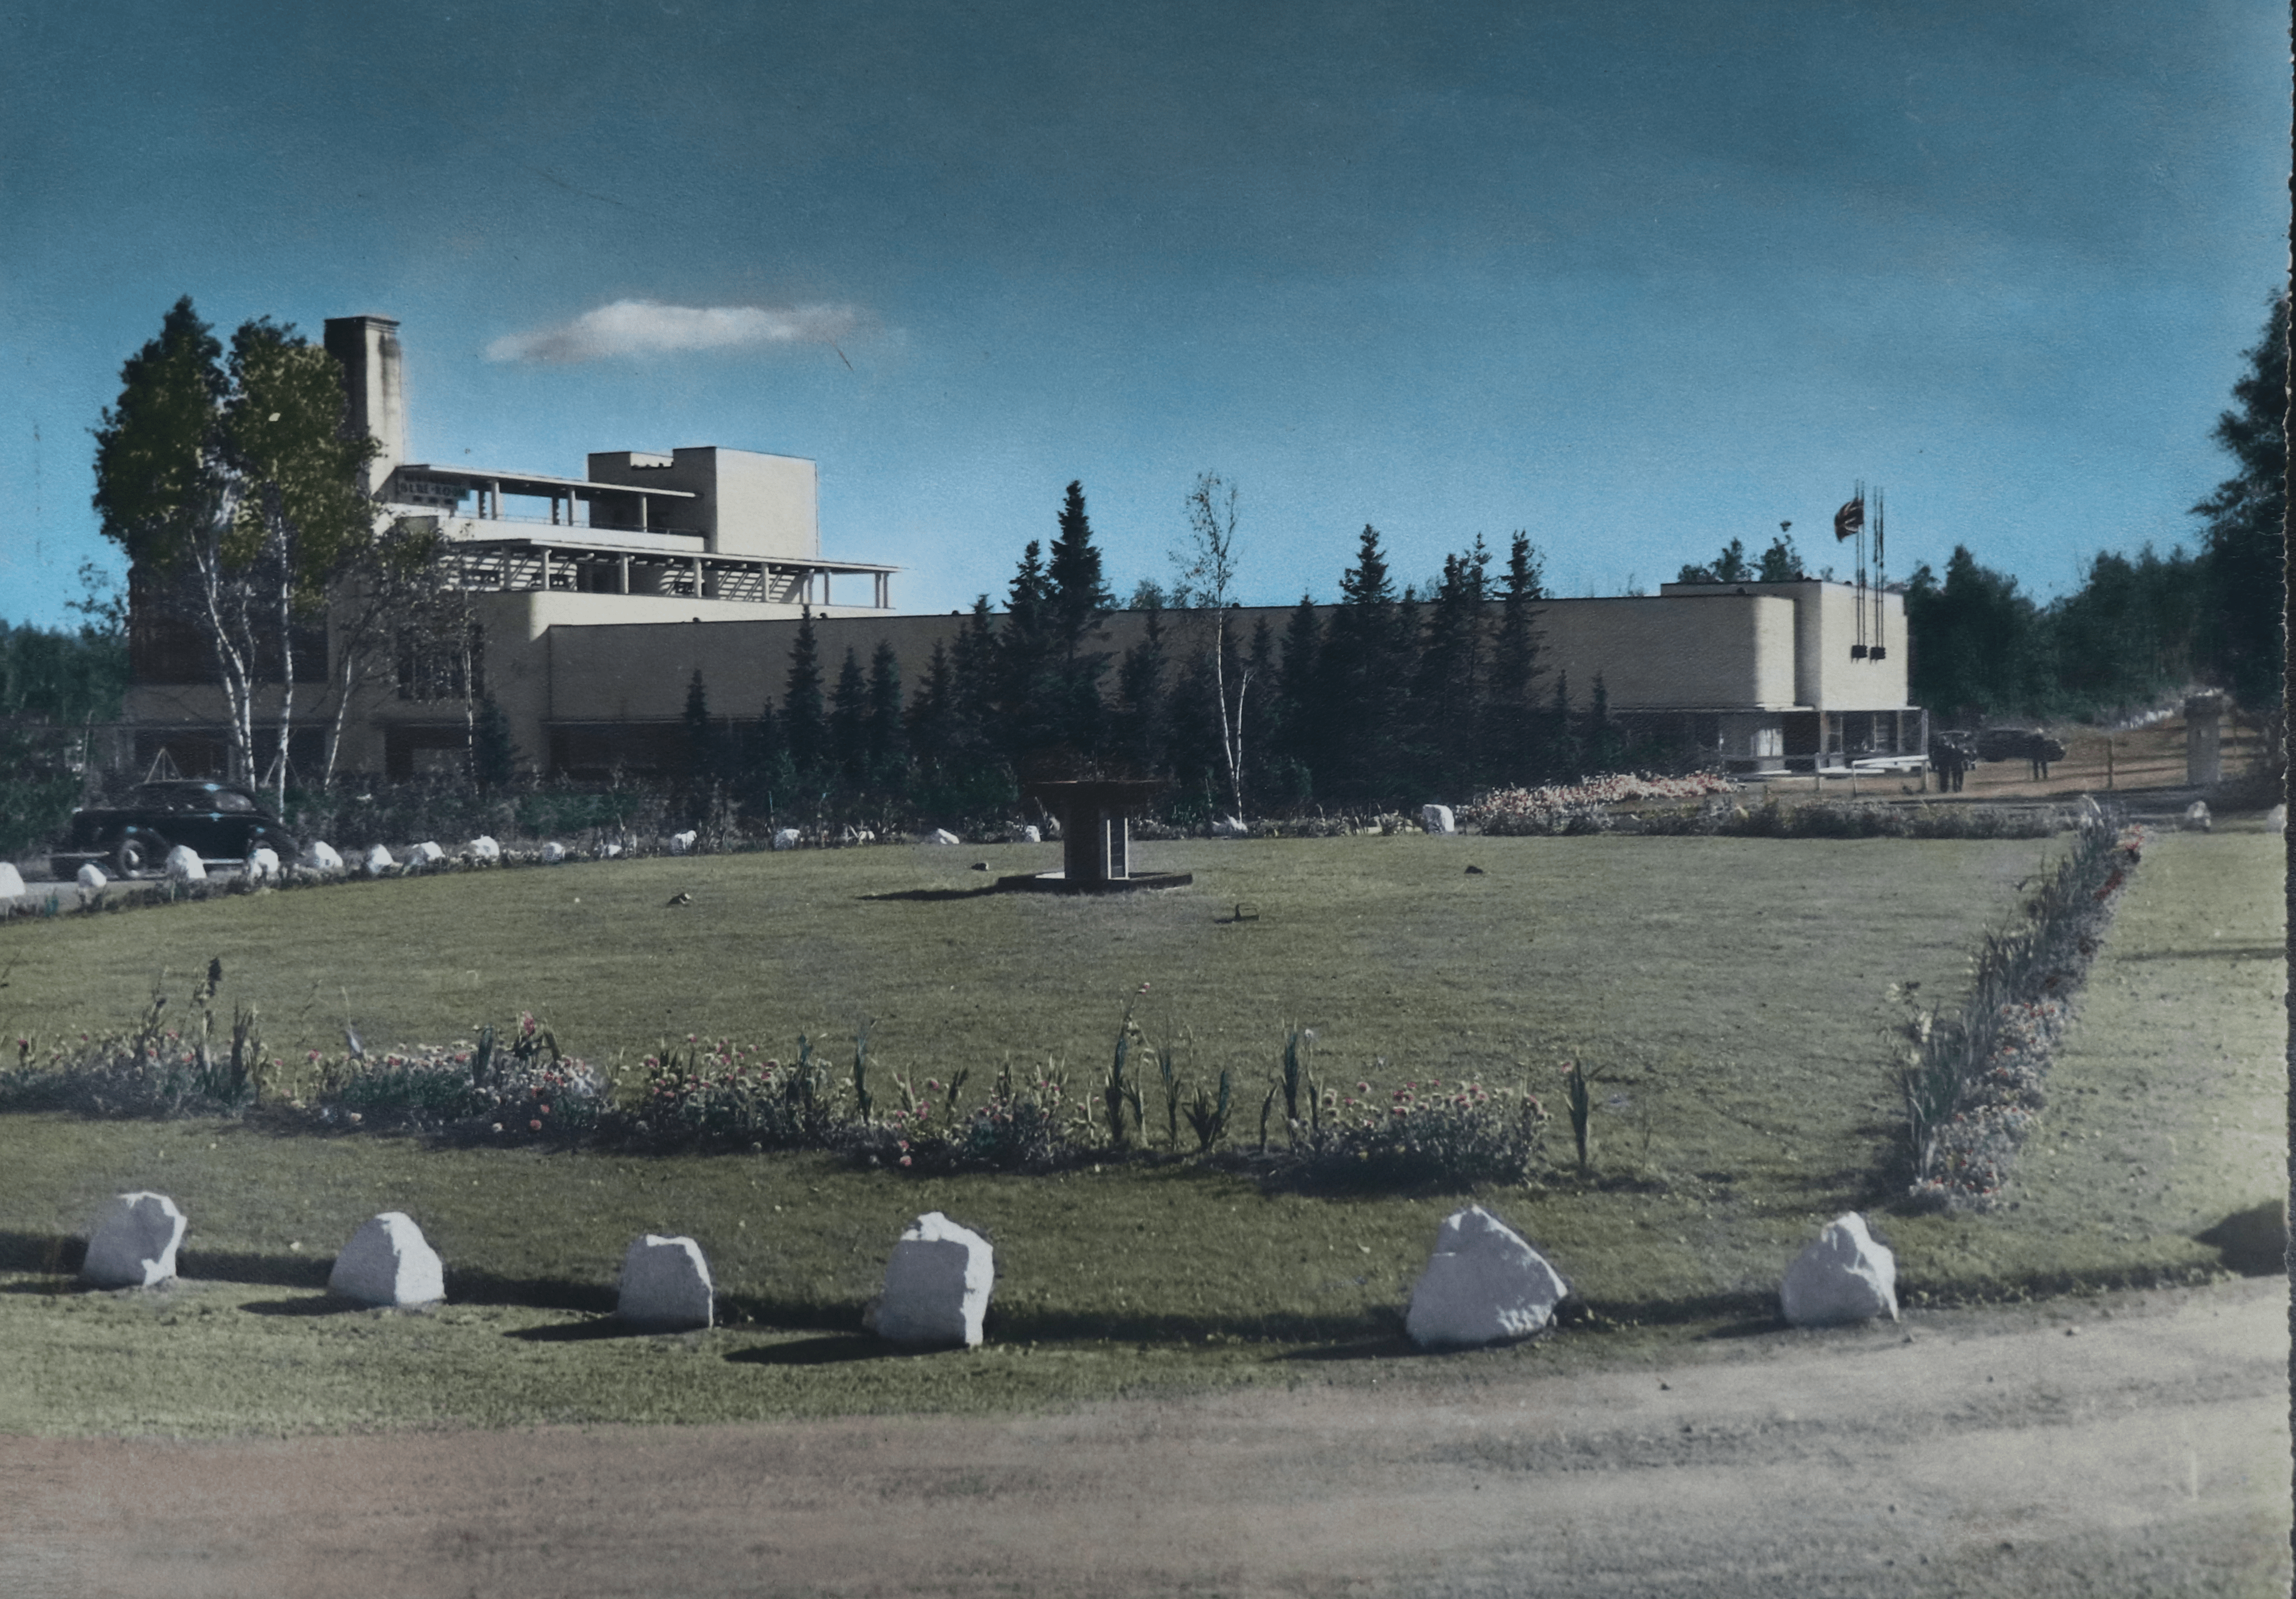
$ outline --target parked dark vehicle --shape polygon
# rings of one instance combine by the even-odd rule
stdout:
[[[285,862],[299,853],[301,842],[245,790],[217,782],[188,780],[144,783],[118,805],[86,808],[74,812],[64,842],[51,852],[51,867],[59,878],[70,877],[83,863],[97,862],[124,879],[161,871],[170,849],[179,844],[195,850],[207,864],[232,864],[245,860],[258,847],[269,847]]]

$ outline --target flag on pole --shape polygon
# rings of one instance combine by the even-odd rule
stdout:
[[[1833,528],[1837,540],[1849,537],[1862,530],[1865,518],[1865,505],[1862,498],[1852,498],[1838,510],[1833,520]]]

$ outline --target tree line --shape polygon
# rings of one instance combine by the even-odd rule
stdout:
[[[1398,587],[1376,529],[1366,527],[1328,611],[1303,599],[1282,624],[1240,625],[1235,488],[1208,472],[1185,496],[1186,537],[1168,583],[1142,582],[1128,604],[1150,614],[1141,641],[1119,653],[1106,648],[1101,627],[1113,607],[1079,485],[1070,486],[1049,544],[1029,544],[998,605],[981,594],[953,639],[926,661],[824,660],[807,625],[775,704],[713,714],[705,683],[690,685],[685,767],[697,792],[778,814],[831,808],[976,818],[1011,806],[1024,778],[1060,773],[1124,773],[1168,779],[1177,808],[1196,812],[1369,806],[1669,758],[1667,750],[1636,745],[1607,711],[1601,682],[1574,688],[1541,662],[1536,619],[1545,594],[1538,552],[1518,532],[1503,557],[1477,538],[1427,584]],[[404,672],[406,650],[449,664],[442,693],[464,704],[475,779],[504,782],[522,764],[485,691],[469,603],[433,533],[384,517],[359,483],[374,446],[349,432],[340,366],[326,351],[265,317],[241,325],[226,347],[184,299],[123,369],[120,396],[96,430],[96,511],[127,560],[135,627],[188,629],[226,709],[229,775],[285,789],[299,678],[325,672],[333,705],[322,769],[296,778],[330,782],[353,691]],[[2214,432],[2238,470],[2193,510],[2203,521],[2198,549],[2096,556],[2076,593],[2044,605],[1960,546],[1939,574],[1918,568],[1906,587],[1913,698],[1944,719],[2092,714],[2148,705],[2194,681],[2226,686],[2252,714],[2275,716],[2281,699],[2288,308],[2280,296]],[[34,758],[25,734],[116,717],[127,617],[117,609],[78,634],[16,627],[0,638],[0,710],[12,769]],[[1759,556],[1734,539],[1687,581],[1783,581],[1803,574],[1784,529]],[[301,667],[292,640],[321,623],[332,636],[324,659]]]
[[[1137,641],[1120,652],[1105,647],[1104,622],[1114,610],[1080,482],[1069,485],[1051,544],[1028,543],[998,607],[982,593],[947,644],[936,643],[912,691],[890,644],[826,661],[809,614],[800,621],[777,697],[745,718],[713,709],[701,673],[688,684],[685,773],[697,805],[712,797],[775,818],[843,815],[974,822],[1013,813],[1028,779],[1095,775],[1164,779],[1176,819],[1317,807],[1375,808],[1618,765],[1634,752],[1628,732],[1609,716],[1601,683],[1575,711],[1568,681],[1541,664],[1537,615],[1546,596],[1539,552],[1518,531],[1502,561],[1481,538],[1446,559],[1438,580],[1398,587],[1377,529],[1365,526],[1332,608],[1304,595],[1278,628],[1263,613],[1246,628],[1234,599],[1234,487],[1207,472],[1186,496],[1189,532],[1169,585],[1142,581],[1125,606],[1145,616]]]
[[[1906,591],[1913,700],[1949,721],[2008,717],[2097,717],[2150,707],[2186,686],[2207,683],[2228,691],[2243,711],[2280,726],[2284,669],[2284,597],[2289,301],[2276,296],[2259,341],[2243,355],[2246,365],[2213,432],[2238,470],[2192,510],[2203,522],[2198,549],[2097,554],[2076,591],[2045,605],[2021,591],[2015,577],[1984,566],[1967,546],[1956,546],[1941,578],[1925,565],[1913,574]]]

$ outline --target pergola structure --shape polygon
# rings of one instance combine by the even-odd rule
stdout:
[[[1132,873],[1129,854],[1129,813],[1150,800],[1164,785],[1152,780],[1091,779],[1036,782],[1024,784],[1023,791],[1061,819],[1064,868],[1059,873],[1005,876],[997,886],[1011,890],[1067,893],[1103,893],[1177,887],[1193,882],[1192,873]]]
[[[872,580],[872,609],[890,610],[892,565],[781,555],[742,555],[712,550],[701,531],[676,524],[678,510],[700,497],[692,492],[485,469],[416,463],[400,466],[393,479],[392,499],[456,521],[449,534],[460,582],[472,589],[635,594],[818,606],[830,603],[830,580],[838,576],[866,576]],[[548,502],[547,517],[516,517],[504,512],[504,494]],[[463,498],[475,496],[475,515],[459,512]]]

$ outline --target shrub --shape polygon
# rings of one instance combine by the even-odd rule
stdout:
[[[1986,936],[1977,955],[1969,996],[1956,1015],[1925,1007],[1911,987],[1891,989],[1906,1013],[1897,1029],[1900,1046],[1896,1074],[1906,1119],[1909,1200],[1919,1207],[1987,1209],[1997,1203],[2012,1160],[2045,1103],[2043,1081],[2049,1058],[2070,1021],[2069,1000],[2084,977],[2126,882],[2142,856],[2142,829],[2119,830],[2101,810],[2082,824],[2071,851],[2026,902],[2014,925]]]
[[[1324,1090],[1323,1122],[1260,1168],[1269,1186],[1325,1193],[1467,1188],[1480,1185],[1521,1183],[1531,1175],[1541,1156],[1548,1115],[1536,1095],[1469,1079],[1452,1084],[1407,1082],[1382,1097],[1369,1082],[1359,1083],[1355,1097]]]

